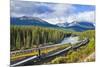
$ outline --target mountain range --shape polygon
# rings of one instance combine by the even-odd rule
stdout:
[[[94,23],[90,22],[83,21],[79,22],[75,21],[71,23],[66,22],[64,23],[60,23],[56,24],[57,26],[62,27],[69,29],[72,29],[76,31],[80,31],[91,30],[95,29],[95,27]]]
[[[10,24],[13,25],[32,25],[37,26],[50,27],[59,27],[57,25],[53,25],[37,17],[30,17],[24,16],[22,17],[11,17],[10,20]]]
[[[95,27],[94,23],[90,22],[83,21],[79,22],[75,21],[71,23],[66,22],[64,23],[58,23],[54,25],[55,24],[50,24],[50,23],[37,17],[30,17],[25,16],[21,17],[11,17],[10,20],[10,24],[13,25],[27,25],[40,26],[45,27],[56,28],[60,28],[58,29],[62,28],[67,30],[68,29],[80,32],[87,30],[94,30],[95,28]]]

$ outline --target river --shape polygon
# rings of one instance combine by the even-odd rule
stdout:
[[[62,40],[60,44],[68,44],[69,43],[74,44],[79,42],[79,37],[77,36],[73,36],[75,37],[69,36],[71,37],[67,37]]]

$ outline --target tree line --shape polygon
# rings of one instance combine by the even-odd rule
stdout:
[[[45,45],[46,43],[51,44],[59,43],[62,39],[63,40],[64,37],[71,35],[71,33],[69,32],[63,32],[58,30],[47,28],[36,26],[11,26],[10,31],[10,37],[11,51],[16,50],[27,49],[35,47],[40,45],[40,43],[42,47],[44,43]]]

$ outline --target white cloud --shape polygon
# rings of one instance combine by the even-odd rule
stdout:
[[[69,16],[67,19],[67,20],[69,23],[75,21],[82,21],[95,22],[95,11],[85,11],[87,12],[83,12]]]
[[[54,11],[50,12],[46,12],[41,14],[35,14],[34,12],[33,16],[35,16],[39,17],[43,19],[44,18],[49,19],[53,18],[57,18],[67,16],[74,13],[73,11],[75,10],[75,7],[71,5],[67,4],[61,4],[51,3],[53,4],[47,3],[40,3],[42,4],[37,4],[41,6],[42,5],[46,6],[52,10]]]
[[[69,16],[56,18],[47,19],[43,19],[53,24],[59,23],[63,23],[67,22],[70,23],[74,21],[80,21],[78,22],[83,21],[85,21],[95,23],[95,11],[87,11],[89,12],[85,11],[87,12],[82,12],[77,14],[73,14]]]
[[[89,12],[84,12],[79,14],[77,20],[80,21],[86,21],[91,22],[95,22],[95,11],[91,11]]]
[[[52,14],[53,15],[55,15],[57,17],[62,16],[66,16],[67,15],[68,16],[71,12],[72,14],[75,8],[74,7],[74,6],[67,4],[69,5],[63,4],[57,4],[53,7],[51,8],[55,10]],[[66,13],[67,13],[67,14],[66,15]]]

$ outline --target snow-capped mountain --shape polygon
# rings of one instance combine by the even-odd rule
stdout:
[[[72,26],[78,23],[76,22],[74,22],[70,23],[66,22],[64,23],[57,23],[56,25],[60,27],[67,27]]]
[[[67,23],[62,23],[56,24],[57,26],[62,27],[69,29],[69,28],[74,30],[77,31],[83,31],[88,30],[95,29],[95,27],[94,23],[90,22],[79,22],[73,21],[75,22],[69,23],[65,22]]]

